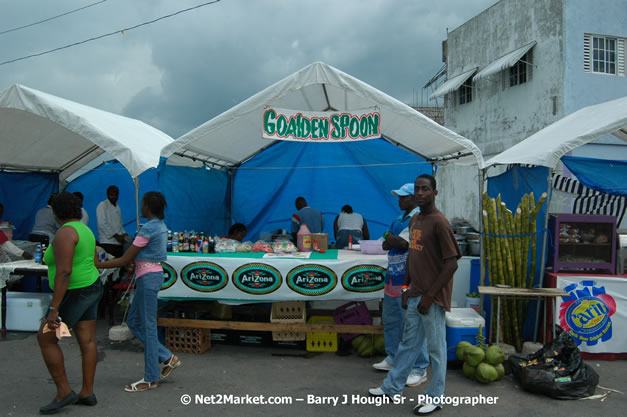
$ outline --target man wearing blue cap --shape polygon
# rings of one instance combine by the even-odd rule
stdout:
[[[392,195],[398,196],[399,208],[404,211],[393,221],[388,230],[384,235],[383,249],[388,250],[388,269],[385,281],[382,317],[384,332],[385,347],[387,356],[383,361],[373,364],[374,369],[385,371],[391,370],[394,365],[394,358],[403,334],[406,311],[402,306],[401,290],[405,277],[405,269],[409,245],[409,223],[412,216],[420,211],[414,196],[414,183],[406,183],[400,189],[391,191]],[[406,381],[406,386],[416,386],[427,380],[426,369],[429,364],[426,340],[419,348],[420,352]]]

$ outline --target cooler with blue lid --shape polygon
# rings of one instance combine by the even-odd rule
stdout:
[[[447,361],[457,360],[456,353],[456,346],[460,341],[464,340],[474,345],[478,344],[478,338],[479,326],[482,326],[482,332],[484,336],[486,335],[484,318],[471,308],[451,308],[451,311],[445,313],[446,325]]]

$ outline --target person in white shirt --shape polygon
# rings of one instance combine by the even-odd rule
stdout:
[[[361,240],[368,240],[370,239],[367,223],[361,214],[355,213],[350,205],[344,205],[341,210],[341,213],[335,218],[334,225],[334,230],[336,241],[336,249],[343,249],[347,247],[349,242],[349,236],[351,236],[351,241],[356,244]]]
[[[112,185],[107,188],[107,199],[101,202],[97,207],[98,243],[108,253],[116,257],[121,257],[123,253],[123,244],[131,240],[123,228],[120,206],[117,203],[119,195],[119,187]]]

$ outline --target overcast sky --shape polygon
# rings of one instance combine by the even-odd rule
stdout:
[[[84,104],[142,120],[176,138],[292,73],[316,61],[325,62],[408,104],[413,104],[423,96],[422,87],[442,66],[441,43],[446,37],[447,28],[452,30],[494,4],[495,0],[222,0],[215,3],[139,28],[42,56],[0,66],[0,91],[17,83]],[[209,0],[108,0],[85,9],[29,28],[0,34],[0,62],[42,52],[140,24],[180,10],[202,4]],[[0,33],[96,3],[100,0],[9,0],[0,2]]]

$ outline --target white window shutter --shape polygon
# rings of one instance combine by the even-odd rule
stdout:
[[[584,34],[584,72],[591,72],[592,70],[592,56],[591,58],[592,52],[591,54],[592,48],[592,36],[588,33]]]
[[[617,41],[617,54],[616,58],[617,74],[621,76],[627,75],[626,71],[625,58],[626,39],[620,37]]]

